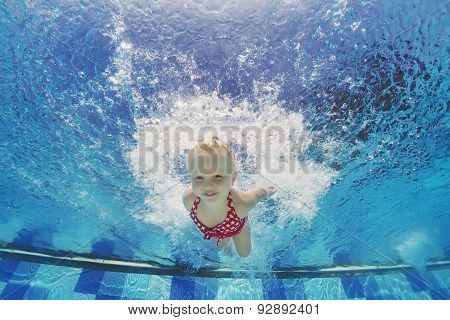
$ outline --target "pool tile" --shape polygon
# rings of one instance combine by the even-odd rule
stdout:
[[[0,300],[22,300],[26,292],[29,288],[29,285],[24,283],[8,283],[0,295]]]
[[[150,277],[149,288],[148,294],[146,299],[154,300],[158,299],[162,299],[166,300],[170,299],[171,289],[172,278],[168,276],[161,276],[151,275]]]
[[[29,283],[34,276],[37,272],[41,265],[40,264],[22,261],[19,264],[15,270],[14,275],[10,278],[10,282],[14,281],[15,282],[25,282]]]
[[[9,299],[15,300],[19,299],[23,299],[26,292],[29,289],[31,280],[38,269],[40,265],[35,263],[24,262],[20,262],[16,268],[14,273],[11,277],[9,281],[0,295],[0,299],[11,300]]]
[[[431,290],[429,290],[430,294],[431,295],[433,300],[449,300],[450,298],[450,297],[447,290],[442,288],[434,288]]]
[[[364,298],[362,285],[357,277],[353,277],[339,277],[345,292],[348,298],[352,299],[359,298]],[[343,265],[347,265],[351,264],[350,258],[350,254],[347,252],[338,252],[333,255],[333,260],[335,264],[340,266]]]
[[[427,280],[423,278],[421,274],[420,274],[416,271],[411,271],[409,272],[405,272],[403,273],[406,278],[410,284],[413,291],[417,292],[420,291],[428,290]]]
[[[30,300],[46,300],[48,296],[49,292],[48,288],[39,287],[35,286],[30,286],[23,297],[23,299]]]
[[[443,270],[439,270],[433,271],[431,272],[436,280],[437,286],[438,288],[442,288],[449,296],[450,290],[450,269],[445,269]]]
[[[122,299],[126,300],[135,299],[143,300],[147,299],[152,300],[168,300],[170,296],[171,277],[165,276],[161,276],[142,274],[128,274],[122,291]]]
[[[96,295],[90,294],[86,294],[75,292],[73,292],[70,300],[94,300],[96,299]]]
[[[97,294],[103,280],[104,274],[105,276],[105,271],[93,270],[83,269],[81,273],[74,291],[80,293],[91,294],[95,295]]]
[[[376,299],[380,299],[380,297],[378,296],[380,289],[377,282],[376,281],[373,277],[369,276],[359,276],[358,278],[363,290],[363,295],[368,299],[372,300]]]
[[[2,292],[6,286],[8,284],[4,282],[0,282],[0,294],[1,296]]]
[[[150,289],[150,279],[151,275],[139,274],[127,274],[122,292],[122,299],[147,299],[148,294]]]
[[[435,277],[433,273],[428,271],[424,271],[420,272],[415,271],[410,273],[405,273],[405,275],[412,288],[415,292],[421,291],[425,291],[429,293],[433,299],[439,300],[442,299],[449,299],[448,294]]]
[[[170,297],[171,300],[189,300],[194,299],[195,282],[193,278],[191,277],[183,277],[173,276],[172,279]]]
[[[262,281],[264,299],[269,300],[286,300],[286,297],[284,285],[282,280],[281,279],[267,278],[263,278]]]
[[[421,274],[422,278],[427,285],[430,294],[434,300],[446,300],[450,299],[449,289],[442,285],[442,283],[439,279],[435,277],[435,273],[433,272],[426,271]]]
[[[414,292],[411,287],[411,286],[406,278],[403,273],[397,273],[395,274],[375,275],[373,276],[377,283],[379,287],[379,292],[380,296],[385,297],[393,296],[403,300],[412,300],[421,299],[428,300],[432,298],[428,291],[422,291]]]
[[[345,292],[347,297],[351,299],[360,298],[364,298],[363,289],[361,284],[358,278],[356,277],[341,277],[340,279]]]
[[[358,276],[359,280],[363,288],[363,293],[367,300],[398,300],[399,298],[392,294],[381,294],[379,285],[374,276]]]
[[[17,267],[20,263],[21,262],[17,260],[3,259],[0,262],[0,281],[7,282],[10,280],[14,273]]]
[[[263,292],[262,283],[260,279],[250,279],[218,278],[218,290],[216,299],[221,300],[264,300]]]
[[[284,287],[285,289],[286,299],[293,300],[305,300],[308,298],[307,297],[304,284],[305,279],[283,279]]]
[[[101,285],[98,291],[97,296],[98,297],[100,296],[121,297],[122,292],[123,288],[126,278],[126,274],[118,272],[105,272],[102,280]]]
[[[41,265],[31,281],[29,286],[46,288],[49,290],[47,299],[52,300],[68,300],[73,299],[74,290],[79,279],[82,270],[83,269],[49,265]]]
[[[216,278],[196,278],[195,281],[196,282],[195,286],[194,299],[199,300],[212,300],[216,299],[217,295],[218,287],[218,279]]]
[[[304,282],[305,291],[307,299],[316,300],[335,300],[348,299],[346,295],[343,287],[341,282],[339,278],[315,278],[311,279],[305,279]]]
[[[97,295],[103,281],[103,277],[105,276],[105,271],[97,270],[83,269],[81,273],[80,277],[75,288],[75,292],[89,294]],[[113,255],[115,245],[113,241],[103,238],[102,239],[92,244],[91,250],[91,254],[98,256],[110,257],[112,253]]]
[[[183,277],[163,277],[159,276],[108,272],[38,264],[5,259],[1,259],[3,279],[9,278],[8,283],[0,279],[0,299],[98,299],[222,299],[254,299],[258,300],[285,299],[380,299],[449,299],[448,295],[450,283],[450,270],[439,270],[421,273],[365,276],[340,278],[294,279],[226,279]]]

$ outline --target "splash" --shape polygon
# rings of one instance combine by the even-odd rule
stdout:
[[[415,268],[420,272],[426,272],[426,265],[429,258],[436,255],[437,251],[442,251],[430,238],[426,233],[417,231],[410,234],[397,245],[396,248],[397,253],[402,259],[406,263],[411,265]]]
[[[293,225],[293,219],[311,221],[317,213],[316,200],[326,192],[337,172],[322,164],[312,160],[298,161],[300,156],[315,140],[315,135],[308,132],[302,113],[286,111],[279,99],[282,83],[253,80],[251,99],[247,97],[233,100],[216,92],[208,92],[193,85],[194,93],[181,94],[183,88],[175,92],[158,89],[151,101],[158,102],[150,107],[142,93],[147,85],[157,86],[160,79],[144,73],[132,62],[142,60],[146,61],[174,59],[183,66],[183,70],[169,68],[164,70],[173,79],[178,79],[183,71],[192,82],[202,76],[193,58],[176,50],[159,52],[133,45],[126,37],[122,10],[126,9],[121,7],[121,12],[114,16],[111,37],[116,46],[113,64],[105,73],[111,88],[122,96],[130,97],[134,106],[135,138],[138,144],[127,153],[135,178],[150,191],[145,203],[148,210],[134,213],[135,218],[163,228],[175,244],[180,240],[179,231],[191,223],[181,200],[181,195],[190,183],[185,167],[186,154],[199,140],[214,135],[231,143],[237,154],[240,171],[236,187],[244,190],[257,186],[277,185],[278,190],[270,204],[262,202],[255,211],[275,211],[272,232],[278,232],[276,228],[285,228]],[[241,66],[251,64],[254,52],[249,49],[235,58]],[[329,150],[328,156],[333,157],[333,152],[341,146],[331,137],[324,142],[323,150]],[[255,229],[266,229],[265,222],[256,222]],[[136,81],[132,80],[133,69],[140,75]],[[255,212],[256,221],[259,215]],[[295,234],[299,230],[291,230]]]
[[[149,211],[138,218],[150,223],[167,228],[168,224],[173,230],[185,226],[189,221],[181,200],[181,195],[190,182],[185,169],[185,161],[188,151],[200,140],[208,136],[213,135],[230,142],[236,150],[240,171],[237,187],[243,189],[259,186],[276,185],[279,190],[272,199],[279,205],[278,226],[283,225],[293,216],[311,220],[315,215],[317,209],[315,204],[319,196],[324,193],[337,173],[330,169],[312,161],[301,163],[297,160],[299,156],[313,141],[305,128],[304,118],[301,114],[287,111],[271,99],[259,100],[256,106],[246,100],[236,103],[225,97],[220,97],[215,93],[186,98],[176,96],[172,105],[164,106],[167,111],[163,117],[135,118],[136,130],[135,137],[139,144],[129,154],[134,174],[153,194],[146,199]],[[326,148],[335,147],[336,143],[328,139]],[[258,89],[265,90],[267,86],[258,85]]]

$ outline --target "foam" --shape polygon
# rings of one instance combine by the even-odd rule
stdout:
[[[395,248],[396,248],[397,254],[401,257],[404,262],[413,266],[419,271],[425,271],[427,262],[430,257],[435,256],[442,256],[442,249],[439,248],[428,234],[423,231],[413,231],[404,236],[404,237]]]
[[[316,201],[329,187],[336,172],[320,164],[310,161],[299,163],[297,159],[299,155],[312,141],[310,134],[306,131],[303,116],[298,113],[287,111],[271,99],[259,101],[260,105],[254,107],[246,100],[236,103],[225,97],[220,97],[214,92],[209,95],[201,95],[187,98],[175,97],[173,105],[160,106],[168,110],[164,117],[135,118],[136,129],[135,138],[139,141],[139,133],[144,128],[149,127],[151,131],[146,138],[146,147],[149,140],[152,147],[151,156],[145,156],[145,169],[150,168],[157,162],[164,165],[159,165],[150,172],[143,171],[139,164],[139,144],[128,155],[136,178],[150,190],[151,194],[146,201],[150,211],[138,217],[144,221],[166,228],[170,226],[173,232],[190,222],[181,200],[181,195],[187,186],[181,182],[189,180],[182,167],[188,150],[194,146],[201,136],[201,131],[206,125],[217,130],[214,134],[225,140],[231,141],[239,148],[237,152],[239,169],[245,167],[246,163],[239,156],[243,153],[252,158],[258,156],[258,152],[262,153],[261,171],[240,172],[238,187],[267,186],[271,184],[278,186],[278,191],[272,199],[280,205],[279,219],[282,224],[292,215],[302,219],[311,220],[317,212]],[[279,141],[280,133],[267,134],[260,137],[262,145],[268,146],[260,149],[256,147],[258,139],[257,135],[249,136],[246,147],[243,146],[242,132],[251,125],[265,133],[272,126],[294,132],[289,141],[298,141],[294,146]],[[180,135],[179,144],[175,143],[175,132],[181,128],[189,130],[192,136]],[[289,151],[294,149],[292,171],[288,171]],[[326,141],[326,149],[332,149],[338,145],[331,138]],[[236,128],[236,132],[230,132],[228,138],[223,123]],[[286,165],[285,170],[278,172],[273,171],[282,164]],[[272,166],[268,167],[269,162]]]

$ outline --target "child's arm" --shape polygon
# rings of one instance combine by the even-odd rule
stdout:
[[[256,206],[259,202],[264,200],[268,198],[273,195],[276,191],[276,190],[275,186],[270,186],[266,188],[258,187],[251,189],[248,190],[242,193],[241,198],[242,201],[245,208],[244,215],[245,216],[247,215],[250,210]]]

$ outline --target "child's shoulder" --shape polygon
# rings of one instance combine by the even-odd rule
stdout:
[[[245,191],[238,189],[234,187],[231,187],[230,192],[231,192],[231,196],[233,200],[233,202],[240,201],[243,199],[243,194]]]
[[[241,218],[245,217],[248,213],[248,211],[249,207],[247,199],[246,191],[240,190],[236,188],[232,187],[231,190],[231,195],[236,212],[240,218]]]
[[[182,196],[183,202],[186,209],[187,210],[191,210],[192,207],[196,198],[196,196],[193,191],[191,187],[188,187],[185,191]]]

